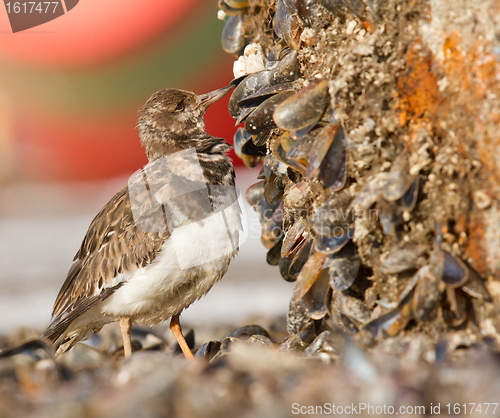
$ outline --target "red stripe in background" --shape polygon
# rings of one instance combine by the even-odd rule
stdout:
[[[0,12],[0,35],[0,58],[51,68],[69,67],[92,64],[113,58],[137,47],[182,20],[184,15],[191,12],[195,7],[202,7],[203,0],[149,0],[140,2],[129,0],[82,0],[74,8],[61,17],[37,27],[12,35],[7,13]],[[214,2],[214,17],[216,8]]]

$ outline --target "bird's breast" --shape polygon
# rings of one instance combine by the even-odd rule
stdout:
[[[239,233],[242,228],[239,203],[234,197],[227,194],[214,195],[214,211],[204,218],[194,221],[189,220],[173,230],[170,237],[166,239],[159,253],[153,262],[135,271],[122,287],[102,303],[102,313],[113,317],[130,316],[137,322],[156,323],[180,312],[207,292],[216,281],[220,280],[227,270],[230,261],[238,250]]]

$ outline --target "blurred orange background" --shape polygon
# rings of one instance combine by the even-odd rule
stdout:
[[[0,8],[0,180],[14,179],[52,181],[94,180],[129,174],[147,162],[140,144],[136,127],[138,110],[151,94],[160,89],[174,87],[204,93],[226,85],[232,79],[231,66],[233,58],[221,51],[220,38],[224,23],[216,19],[217,5],[215,1],[197,0],[154,0],[134,1],[112,0],[81,0],[74,8],[61,17],[37,27],[16,33],[12,33],[5,8]],[[234,122],[227,113],[227,97],[209,108],[206,118],[208,133],[233,141]]]

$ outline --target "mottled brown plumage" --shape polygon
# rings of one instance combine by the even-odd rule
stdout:
[[[214,272],[208,284],[203,276],[210,267],[182,269],[172,267],[167,251],[172,249],[168,239],[174,231],[188,221],[196,221],[203,216],[203,205],[208,205],[208,211],[235,200],[231,191],[216,188],[222,186],[234,187],[234,170],[225,153],[230,147],[222,139],[213,137],[205,132],[203,116],[207,106],[231,90],[226,88],[201,96],[181,90],[169,89],[154,94],[141,109],[139,121],[140,138],[150,162],[130,180],[129,185],[118,192],[96,216],[90,225],[54,305],[52,322],[42,336],[51,340],[58,353],[63,352],[80,340],[87,338],[106,323],[121,319],[125,349],[127,350],[126,333],[130,334],[130,322],[153,323],[176,316],[196,298],[200,297],[224,274],[230,259],[236,250],[219,265],[213,268]],[[147,287],[148,268],[153,268],[151,275],[157,277],[162,266],[165,270],[163,288],[165,295],[144,296],[141,292],[134,293],[131,281],[143,280]],[[189,173],[197,167],[181,151],[195,149],[196,162],[202,171],[207,190],[182,195],[185,190],[192,190],[196,183]],[[158,193],[172,197],[168,206],[158,203]],[[168,167],[153,163],[164,156],[170,156]],[[186,176],[176,175],[176,170],[187,170]],[[187,292],[185,300],[178,293]],[[129,193],[133,193],[133,209]],[[180,331],[172,328],[177,337]],[[168,281],[172,275],[172,286]],[[196,236],[192,243],[196,246]],[[179,325],[173,320],[174,327]],[[179,306],[162,306],[166,304]]]

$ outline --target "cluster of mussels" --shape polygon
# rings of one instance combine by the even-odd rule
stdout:
[[[303,43],[311,42],[310,28],[330,13],[349,13],[356,18],[370,13],[376,25],[379,17],[360,1],[298,0],[280,0],[267,11],[269,20],[250,40],[247,21],[259,6],[244,0],[223,0],[218,6],[229,16],[222,37],[224,51],[240,57],[235,65],[235,89],[229,101],[229,112],[240,126],[234,137],[235,151],[247,166],[254,167],[262,160],[263,166],[259,176],[260,182],[250,187],[246,194],[247,199],[259,214],[262,225],[262,243],[268,250],[267,263],[278,266],[284,280],[296,282],[288,316],[288,331],[306,341],[326,330],[343,329],[357,336],[362,345],[370,345],[384,337],[401,335],[403,330],[426,330],[432,336],[474,325],[475,309],[492,301],[483,279],[457,255],[455,249],[442,239],[441,224],[433,225],[432,230],[416,228],[410,240],[408,224],[423,199],[424,186],[430,171],[410,165],[408,152],[403,147],[393,159],[362,179],[353,175],[349,161],[356,150],[336,117],[330,79],[313,77],[303,72],[300,51]],[[326,44],[322,48],[335,48]]]

